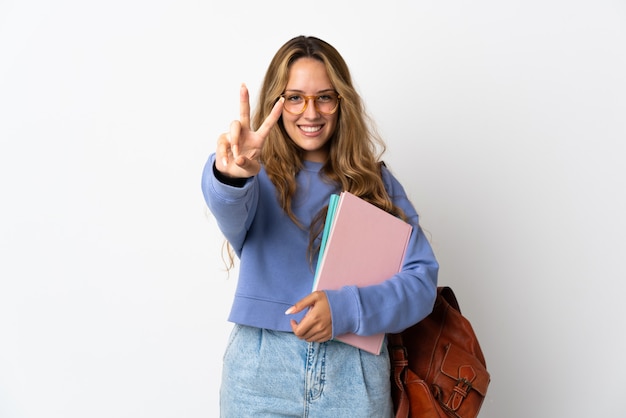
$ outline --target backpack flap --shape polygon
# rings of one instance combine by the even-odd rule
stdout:
[[[485,367],[475,356],[452,344],[447,344],[446,353],[441,366],[440,374],[435,378],[433,383],[436,388],[437,398],[444,408],[450,411],[454,411],[461,418],[471,417],[467,414],[471,410],[478,410],[486,394],[490,380],[490,376]],[[467,413],[463,412],[467,409]]]

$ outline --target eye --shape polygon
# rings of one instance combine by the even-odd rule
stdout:
[[[334,100],[334,95],[328,94],[324,94],[317,97],[317,101],[321,103],[326,103],[330,102]]]
[[[301,95],[295,94],[288,94],[290,95],[286,95],[285,100],[290,103],[296,104],[304,102],[303,101],[303,99]]]

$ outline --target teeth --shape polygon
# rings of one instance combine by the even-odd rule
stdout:
[[[310,133],[319,131],[321,128],[321,126],[301,126],[300,128],[304,131]]]

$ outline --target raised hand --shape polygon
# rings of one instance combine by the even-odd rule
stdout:
[[[268,116],[256,131],[252,131],[250,125],[250,108],[249,93],[246,86],[242,85],[240,91],[240,119],[231,123],[229,132],[221,134],[218,140],[216,155],[216,167],[221,173],[234,178],[246,178],[256,175],[260,170],[259,158],[262,146],[271,129],[281,116],[284,98],[282,98],[276,103]]]

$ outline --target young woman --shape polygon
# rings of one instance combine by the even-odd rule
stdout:
[[[243,85],[240,94],[240,119],[231,123],[229,131],[219,136],[216,152],[210,156],[203,172],[202,188],[207,204],[240,263],[238,284],[229,319],[235,324],[224,358],[220,405],[222,417],[390,417],[393,413],[390,391],[389,359],[385,346],[381,355],[374,355],[334,340],[335,336],[347,333],[364,335],[402,331],[431,313],[436,293],[438,265],[430,246],[418,223],[418,216],[399,182],[378,159],[385,147],[368,125],[361,99],[354,88],[348,68],[340,54],[329,44],[317,38],[300,36],[290,40],[278,50],[267,70],[254,117],[251,122],[248,89]],[[348,286],[336,291],[311,291],[323,222],[330,195],[346,190],[409,222],[414,226],[402,271],[379,285],[360,288]]]

